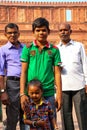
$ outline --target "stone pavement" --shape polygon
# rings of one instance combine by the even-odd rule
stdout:
[[[61,119],[60,112],[57,113],[57,118],[59,129],[60,130],[62,130]],[[73,111],[73,116],[74,120],[75,130],[79,130],[78,127],[78,125],[75,113],[74,108]],[[5,106],[3,106],[3,120],[6,119],[5,110]],[[3,127],[2,121],[0,124],[0,130],[4,130]],[[16,130],[21,130],[19,129],[19,125],[18,123],[17,128]]]

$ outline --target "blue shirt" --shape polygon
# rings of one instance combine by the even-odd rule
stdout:
[[[24,44],[18,43],[21,45],[19,46],[21,47],[17,48],[12,44],[8,41],[7,44],[4,45],[0,47],[0,75],[11,76],[15,76],[20,77],[21,71],[21,64],[20,60],[21,54]]]

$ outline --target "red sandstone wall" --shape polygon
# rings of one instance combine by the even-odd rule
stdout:
[[[3,34],[4,34],[4,28],[6,24],[10,22],[14,22],[18,24],[21,32],[20,40],[26,43],[31,41],[33,38],[31,25],[33,20],[36,18],[41,16],[46,18],[48,19],[50,23],[51,33],[48,38],[48,40],[54,43],[57,43],[59,40],[57,32],[58,24],[61,22],[66,22],[66,9],[70,9],[72,12],[72,21],[68,23],[70,23],[71,24],[73,32],[72,34],[72,38],[76,40],[80,41],[84,43],[86,50],[87,48],[87,2],[75,2],[77,3],[70,2],[66,3],[62,2],[58,3],[59,2],[49,2],[51,3],[43,2],[36,2],[38,3],[32,2],[3,2],[3,0],[1,0],[0,5],[0,45],[5,44],[6,40]]]

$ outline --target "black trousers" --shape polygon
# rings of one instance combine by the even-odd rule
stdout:
[[[74,130],[74,126],[72,112],[73,104],[74,102],[74,105],[75,109],[78,122],[79,128],[79,130],[87,130],[87,97],[85,93],[85,89],[82,89],[78,91],[63,91],[63,104],[61,112],[62,119],[63,125],[63,130]]]
[[[10,102],[10,104],[6,106],[7,121],[7,126],[6,130],[16,130],[16,126],[20,116],[20,96],[19,98],[20,90],[20,81],[18,80],[14,81],[16,80],[13,80],[7,79],[6,84],[6,90],[8,94]]]

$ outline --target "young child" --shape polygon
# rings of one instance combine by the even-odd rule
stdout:
[[[29,103],[24,104],[24,123],[30,125],[30,130],[51,130],[51,123],[53,127],[53,128],[57,130],[58,128],[55,120],[54,113],[52,109],[51,105],[48,101],[44,99],[42,95],[43,95],[43,90],[41,82],[37,79],[35,79],[31,80],[28,84],[28,89]]]

